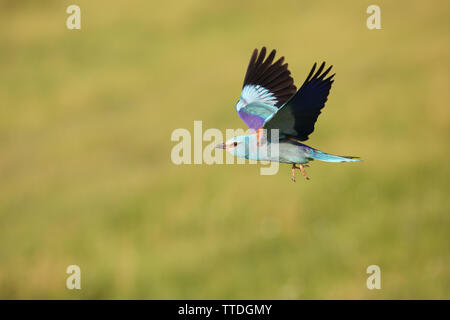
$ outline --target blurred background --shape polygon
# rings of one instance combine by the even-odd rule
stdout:
[[[0,2],[0,298],[138,299],[389,299],[450,298],[450,216],[449,1],[399,1],[199,1],[10,1]],[[328,152],[361,156],[364,162],[357,164],[328,164],[315,161],[309,169],[310,182],[298,177],[296,184],[290,181],[291,168],[283,164],[276,176],[260,176],[259,165],[174,165],[170,159],[172,131],[177,128],[193,129],[193,120],[203,120],[203,128],[246,128],[234,110],[252,49],[265,45],[285,56],[297,85],[301,85],[314,62],[326,61],[334,66],[337,76],[326,106],[307,144]],[[72,264],[81,266],[81,290],[66,290],[66,267]],[[81,7],[81,30],[66,29],[67,7],[73,3]],[[366,26],[368,5],[380,5],[382,30],[369,30]],[[368,265],[380,265],[382,290],[367,290]]]

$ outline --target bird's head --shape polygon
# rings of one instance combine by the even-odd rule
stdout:
[[[221,143],[217,145],[216,144],[216,148],[224,149],[228,152],[238,157],[247,158],[252,149],[254,143],[256,147],[256,135],[246,135],[244,136],[236,136],[228,140],[224,143]]]

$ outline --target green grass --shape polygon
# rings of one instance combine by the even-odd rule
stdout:
[[[150,298],[320,299],[324,298],[363,299],[450,298],[450,180],[449,41],[449,1],[379,1],[383,30],[367,30],[365,9],[373,2],[356,1],[303,3],[296,1],[223,1],[133,1],[125,3],[78,0],[82,16],[82,30],[72,32],[65,27],[67,1],[48,1],[40,5],[33,1],[0,1],[0,298]],[[313,180],[291,183],[289,166],[282,166],[277,176],[259,176],[258,165],[175,165],[170,162],[171,134],[175,128],[193,128],[193,120],[203,120],[203,128],[244,128],[234,109],[251,51],[265,44],[285,55],[297,84],[301,84],[313,63],[325,60],[335,66],[336,80],[325,109],[308,144],[327,152],[362,156],[361,164],[327,164],[314,162],[308,172]],[[65,289],[66,269],[72,263],[82,267],[82,291]],[[381,266],[382,290],[366,289],[366,267],[373,264]]]

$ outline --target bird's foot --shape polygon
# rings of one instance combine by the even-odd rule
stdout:
[[[310,179],[307,174],[304,168],[310,166],[306,165],[299,164],[299,167],[297,167],[294,163],[292,166],[292,181],[295,182],[295,169],[299,169],[306,180],[308,180]]]
[[[309,180],[310,179],[307,174],[304,168],[304,167],[308,167],[310,166],[300,164],[299,166],[302,174],[306,179],[307,180]]]

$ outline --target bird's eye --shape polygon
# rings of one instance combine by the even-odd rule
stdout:
[[[236,147],[238,144],[238,142],[234,142],[233,145]]]

